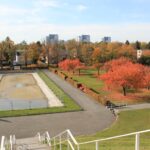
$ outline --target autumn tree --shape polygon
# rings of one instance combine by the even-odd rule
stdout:
[[[150,50],[143,50],[141,58],[138,60],[138,62],[144,65],[150,66]]]
[[[136,50],[132,47],[134,46],[129,45],[125,45],[125,44],[121,46],[119,50],[118,48],[118,57],[127,57],[132,59],[136,59]]]
[[[100,68],[104,65],[101,63],[96,63],[92,66],[95,66],[93,67],[97,69],[98,75],[100,74]]]
[[[28,46],[28,50],[27,54],[29,59],[30,59],[32,63],[36,64],[38,59],[39,59],[39,55],[38,46],[36,43],[32,43]]]
[[[108,86],[112,86],[122,87],[124,95],[125,97],[126,95],[128,87],[129,88],[139,88],[143,86],[144,74],[143,76],[144,68],[143,66],[139,64],[135,64],[128,60],[125,61],[125,58],[121,58],[118,60],[114,60],[111,62],[110,63],[108,71],[104,74],[100,76],[100,79],[104,80]]]
[[[144,78],[144,82],[143,82],[145,87],[149,89],[148,90],[150,89],[150,68],[149,67],[145,67],[145,73]]]
[[[80,61],[78,60],[80,59],[76,59],[70,60],[72,59],[67,59],[65,60],[60,62],[58,65],[61,69],[68,71],[72,71],[74,74],[75,69],[81,65]]]
[[[93,45],[89,43],[82,43],[81,45],[80,52],[81,50],[81,55],[80,59],[87,65],[91,65],[92,62],[91,57],[93,50]]]
[[[95,48],[92,54],[92,58],[94,62],[100,62],[101,55],[101,51],[100,48]]]
[[[79,43],[74,39],[70,40],[69,39],[66,43],[65,41],[65,47],[67,51],[69,59],[70,58],[77,58],[77,57],[79,53],[79,48],[78,50]]]
[[[135,46],[136,49],[141,49],[141,43],[138,41],[136,41]]]
[[[86,69],[86,66],[85,65],[80,63],[76,68],[77,71],[78,69],[78,75],[82,74],[81,73],[81,69],[82,70]]]
[[[15,44],[13,40],[12,41],[9,37],[5,37],[7,38],[3,41],[2,42],[2,49],[3,55],[9,63],[11,65],[13,65],[13,61],[15,54]]]
[[[125,43],[126,45],[130,45],[130,43],[127,39]]]

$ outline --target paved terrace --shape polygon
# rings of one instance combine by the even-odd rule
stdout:
[[[11,134],[15,134],[17,138],[21,138],[30,137],[34,136],[38,131],[43,132],[47,131],[47,129],[52,136],[66,129],[70,129],[74,135],[84,135],[93,134],[108,127],[112,124],[115,119],[115,118],[108,109],[96,102],[90,98],[82,92],[60,78],[56,75],[52,73],[47,70],[43,71],[61,88],[80,105],[84,110],[85,111],[74,112],[62,113],[52,114],[33,116],[18,117],[6,118],[1,118],[0,121],[0,136],[4,135],[8,136]]]

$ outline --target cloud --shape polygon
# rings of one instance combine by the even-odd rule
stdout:
[[[88,7],[82,4],[81,4],[77,6],[77,10],[79,11],[83,11],[87,10]]]
[[[13,7],[4,5],[0,5],[0,16],[14,15],[19,15],[28,13],[30,11],[28,9]]]

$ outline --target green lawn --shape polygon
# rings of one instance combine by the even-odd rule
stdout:
[[[79,77],[78,73],[77,73],[73,75],[73,74],[71,75],[74,80],[78,81],[78,82],[83,84],[90,88],[91,88],[98,93],[99,93],[103,95],[104,94],[106,94],[102,89],[104,85],[104,83],[101,79],[100,81],[96,76],[93,76],[97,74],[97,70],[95,69],[84,69],[86,70],[81,70],[81,74]],[[99,72],[102,73],[103,73],[103,71]]]
[[[101,132],[98,132],[97,134],[89,136],[82,136],[77,138],[79,142],[82,142],[104,138],[118,135],[125,134],[132,132],[140,131],[143,130],[150,129],[150,109],[146,109],[144,110],[126,111],[120,113],[119,115],[119,119],[108,129]],[[126,137],[114,140],[110,140],[106,142],[101,142],[99,145],[100,150],[134,150],[134,146],[135,136],[129,136],[131,137]],[[143,134],[140,136],[141,140],[141,145],[140,150],[149,150],[150,148],[150,132],[148,133]],[[81,146],[81,150],[94,150],[95,144],[91,143],[93,144],[89,144]]]
[[[64,106],[62,107],[45,108],[39,109],[22,110],[3,111],[0,111],[0,117],[10,117],[19,116],[36,115],[42,114],[57,113],[73,111],[78,111],[82,110],[79,105],[76,104],[73,99],[72,99],[52,81],[41,71],[38,72],[39,75],[47,85],[62,102],[63,102]]]

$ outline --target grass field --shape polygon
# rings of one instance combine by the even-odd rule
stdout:
[[[109,137],[125,134],[150,129],[150,109],[144,109],[142,110],[124,111],[119,114],[119,117],[115,123],[109,128],[103,131],[99,132],[94,135],[85,136],[81,136],[76,138],[78,142],[79,143],[96,140]],[[122,138],[105,141],[99,143],[99,150],[135,150],[135,136],[127,136],[129,137],[124,137]],[[140,150],[149,150],[150,148],[150,132],[139,135],[141,136],[140,137]],[[89,143],[91,144],[80,145],[80,150],[95,150],[95,143]],[[64,144],[63,147],[66,148],[68,144]],[[56,148],[59,150],[59,146]]]
[[[101,94],[105,94],[103,90],[102,89],[104,86],[104,82],[100,80],[95,76],[93,76],[97,74],[97,70],[95,69],[87,69],[85,70],[81,70],[81,74],[80,77],[77,73],[75,74],[71,74],[71,76],[72,76],[74,80],[78,81],[78,82],[83,84],[90,88],[94,89],[95,92],[96,90],[96,92]],[[65,72],[66,74],[69,72]]]
[[[103,138],[120,135],[143,130],[150,129],[150,109],[146,109],[144,110],[125,111],[124,111],[119,114],[119,119],[108,129],[101,132],[98,132],[97,134],[89,136],[84,136],[78,137],[78,141],[81,142],[89,141],[98,139]],[[129,136],[131,137],[126,137],[114,140],[110,140],[106,142],[101,142],[99,145],[100,150],[134,150],[134,146],[135,136]],[[141,143],[140,150],[149,150],[150,148],[150,132],[148,133],[143,134],[139,137],[141,138]],[[94,149],[95,144],[89,144],[80,148],[82,149],[80,150],[90,150]]]
[[[65,93],[52,81],[41,71],[37,73],[39,74],[39,75],[47,85],[62,102],[63,102],[64,106],[62,107],[45,108],[39,109],[20,110],[4,111],[0,111],[0,117],[9,117],[20,116],[35,115],[46,114],[53,113],[57,113],[73,111],[78,111],[82,110],[79,105],[76,104],[73,99],[72,99]]]

